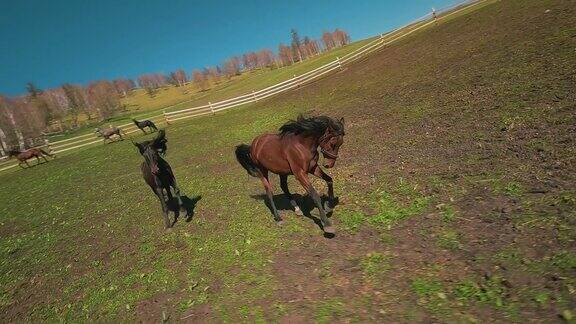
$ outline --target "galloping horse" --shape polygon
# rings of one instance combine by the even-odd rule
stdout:
[[[268,177],[269,171],[279,175],[282,190],[299,216],[303,214],[288,189],[287,180],[288,175],[294,175],[310,196],[319,210],[324,232],[333,235],[335,231],[326,215],[332,211],[334,199],[332,178],[323,171],[318,164],[319,155],[318,148],[324,157],[324,167],[329,168],[333,167],[338,157],[338,151],[343,142],[344,132],[344,122],[343,118],[338,121],[326,116],[306,118],[300,116],[294,121],[290,121],[281,127],[278,134],[264,134],[255,138],[250,146],[243,144],[237,146],[235,152],[237,160],[251,176],[260,178],[264,186],[273,211],[275,221],[281,224],[282,220],[279,215],[273,200],[272,187]],[[320,197],[308,178],[308,172],[326,181],[328,188],[329,201],[323,207]]]
[[[32,148],[25,151],[13,150],[8,151],[8,155],[11,157],[14,156],[18,159],[19,163],[18,165],[22,168],[24,162],[29,168],[30,166],[26,160],[36,157],[38,165],[40,162],[40,157],[44,159],[47,162],[46,156],[53,157],[55,156],[47,152],[40,148]]]
[[[176,198],[180,209],[184,209],[181,196],[172,170],[168,162],[159,155],[166,152],[166,145],[165,130],[160,130],[156,138],[153,140],[140,143],[134,143],[145,160],[141,165],[141,171],[145,181],[159,198],[163,212],[165,227],[167,229],[171,228],[174,223],[170,222],[168,214],[169,212],[167,202],[173,200],[173,194]]]
[[[114,127],[109,127],[111,128],[100,129],[102,128],[97,128],[95,129],[95,133],[97,133],[99,137],[103,137],[104,142],[105,144],[107,139],[108,140],[112,141],[111,138],[114,134],[115,135],[119,136],[120,140],[123,140],[122,133],[121,135],[122,131],[120,128]]]
[[[146,134],[147,134],[144,128],[147,127],[148,127],[149,131],[153,132],[154,131],[158,131],[157,127],[155,125],[152,121],[148,120],[138,121],[136,119],[132,119],[132,120],[137,127]]]

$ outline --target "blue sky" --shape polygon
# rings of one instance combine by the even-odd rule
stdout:
[[[251,1],[117,0],[94,0],[90,1],[68,0],[0,0],[0,94],[15,95],[24,93],[26,82],[31,81],[41,88],[52,88],[66,82],[84,84],[91,80],[125,77],[134,78],[142,73],[157,72],[167,73],[182,67],[188,72],[195,68],[218,64],[228,57],[249,51],[268,47],[276,52],[279,42],[290,42],[290,28],[296,28],[301,36],[319,37],[323,30],[343,29],[349,32],[354,41],[384,32],[426,14],[433,7],[437,8],[453,4],[456,0],[386,0],[330,1],[325,0]]]

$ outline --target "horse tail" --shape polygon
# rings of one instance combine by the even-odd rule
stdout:
[[[47,152],[41,148],[38,148],[38,149],[41,153],[50,157],[54,157],[54,155]]]
[[[238,161],[241,165],[251,176],[255,177],[259,176],[260,172],[252,159],[250,155],[250,146],[245,144],[241,144],[236,147],[235,154]]]

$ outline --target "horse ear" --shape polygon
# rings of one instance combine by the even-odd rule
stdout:
[[[136,146],[141,154],[143,153],[145,148],[143,144],[135,142],[133,142],[134,146]]]
[[[341,117],[339,121],[344,127],[344,117]]]

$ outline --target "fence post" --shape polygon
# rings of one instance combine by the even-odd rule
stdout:
[[[163,116],[165,120],[165,122],[167,125],[171,125],[170,124],[167,114],[166,116],[166,111],[164,108],[163,112]]]
[[[49,140],[46,138],[44,138],[44,141],[45,145],[50,153],[52,152],[52,148],[51,148]]]
[[[252,92],[253,100],[256,101],[258,100],[254,90],[252,90]]]
[[[340,59],[339,57],[335,58],[337,59],[339,69],[342,70],[343,70]]]
[[[212,113],[212,115],[215,115],[215,110],[214,112],[213,106],[211,102],[209,102],[210,109]]]

